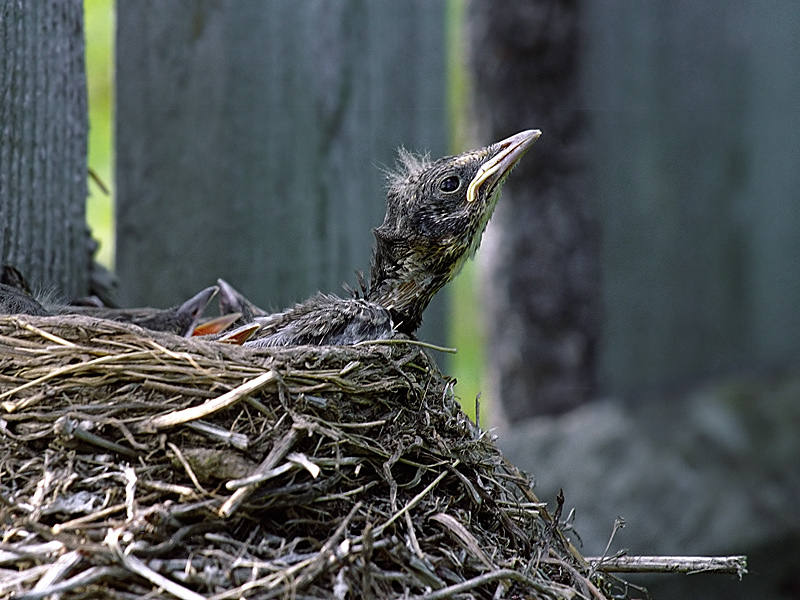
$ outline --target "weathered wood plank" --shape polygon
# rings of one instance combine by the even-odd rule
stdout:
[[[354,270],[368,270],[372,228],[381,222],[385,206],[381,166],[393,164],[397,145],[446,154],[444,47],[444,2],[372,2],[148,2],[122,0],[118,3],[117,114],[118,271],[122,303],[169,305],[222,276],[266,308],[279,309],[320,289],[340,292],[342,281],[355,285]],[[433,306],[427,321],[442,321]]]
[[[85,295],[88,289],[90,258],[85,216],[87,166],[86,161],[88,124],[83,33],[83,6],[80,0],[49,0],[40,2],[5,2],[0,5],[0,176],[0,255],[2,261],[17,266],[35,286],[55,290],[66,297]]]

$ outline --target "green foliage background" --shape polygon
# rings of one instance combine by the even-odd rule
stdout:
[[[101,243],[97,259],[103,265],[113,269],[114,253],[113,198],[113,80],[114,0],[84,0],[87,80],[89,103],[89,119],[90,125],[88,163],[91,168],[111,191],[110,196],[104,194],[98,185],[90,182],[89,189],[90,193],[87,203],[87,218],[94,237]]]

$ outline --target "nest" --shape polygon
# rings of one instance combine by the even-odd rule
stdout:
[[[3,518],[0,551],[0,598],[136,598],[603,598],[606,591],[533,493],[528,477],[516,470],[460,410],[449,382],[423,348],[411,341],[348,347],[303,347],[257,350],[148,332],[134,326],[83,317],[10,317],[0,318],[0,514]]]

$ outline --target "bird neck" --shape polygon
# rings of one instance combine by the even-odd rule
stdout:
[[[375,250],[372,263],[368,299],[386,308],[390,311],[397,330],[406,334],[413,334],[422,322],[422,315],[432,298],[446,282],[446,277],[430,271],[415,261],[413,252],[393,252],[379,243]]]

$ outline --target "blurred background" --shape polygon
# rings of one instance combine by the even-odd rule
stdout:
[[[113,125],[114,73],[115,0],[84,0],[84,15],[87,89],[89,114],[88,163],[107,189],[108,193],[96,184],[90,184],[86,210],[88,222],[95,238],[100,244],[95,259],[110,270],[114,265],[114,226]]]
[[[665,576],[643,580],[655,597],[800,598],[800,205],[800,3],[735,0],[727,3],[519,0],[502,4],[492,0],[284,2],[84,0],[90,167],[111,190],[108,196],[90,182],[86,215],[100,247],[96,259],[117,273],[121,304],[168,306],[223,276],[262,306],[278,309],[319,289],[338,291],[341,282],[355,283],[353,271],[367,268],[372,228],[380,223],[384,210],[381,169],[392,165],[398,145],[437,156],[488,143],[527,128],[541,128],[544,134],[510,178],[477,258],[428,312],[421,338],[460,349],[454,358],[437,356],[472,416],[480,393],[483,429],[493,429],[509,458],[536,478],[539,497],[548,502],[563,488],[579,545],[588,556],[603,553],[617,515],[628,523],[610,544],[610,554],[627,547],[632,554],[749,554],[751,571],[742,582],[721,575]]]

